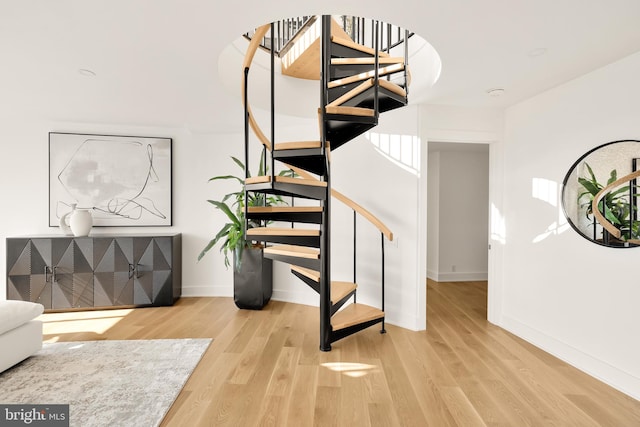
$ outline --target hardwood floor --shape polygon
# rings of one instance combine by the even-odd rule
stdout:
[[[262,311],[238,310],[230,298],[183,298],[174,307],[45,314],[45,340],[55,341],[212,337],[213,342],[164,420],[162,426],[421,426],[640,426],[640,403],[602,383],[486,321],[486,282],[437,283],[428,281],[428,331],[414,332],[387,324],[387,334],[381,335],[376,326],[335,343],[331,352],[319,352],[317,308],[273,301]]]

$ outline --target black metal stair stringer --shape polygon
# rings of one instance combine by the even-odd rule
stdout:
[[[270,182],[246,184],[247,191],[259,192],[283,196],[298,197],[316,200],[325,200],[327,197],[327,188],[322,186],[307,185],[276,181],[275,183]]]
[[[319,270],[320,266],[320,259],[306,258],[286,255],[276,254],[265,252],[263,257],[277,261],[310,269]]]
[[[347,302],[351,299],[356,292],[355,288],[353,291],[348,294],[338,301],[332,304],[331,310],[331,314],[332,316]]]
[[[247,215],[249,219],[256,221],[273,221],[290,222],[314,224],[320,224],[322,220],[322,211],[297,212],[293,211],[289,212],[280,212],[276,211],[272,212],[267,211],[263,212],[253,212],[249,211]]]
[[[319,282],[295,270],[291,270],[292,274],[296,276],[315,291],[320,294],[320,286]],[[345,303],[349,301],[356,292],[356,289],[355,289],[349,293],[339,300],[331,305],[331,316],[333,316]]]
[[[331,143],[331,147],[333,151],[358,136],[364,133],[377,125],[378,121],[377,117],[369,116],[356,116],[340,114],[325,114],[326,137]]]
[[[331,337],[331,341],[332,343],[370,327],[378,323],[384,322],[384,317],[379,318],[368,321],[351,326],[344,328],[336,330],[332,330]]]
[[[320,236],[318,235],[313,236],[285,235],[271,234],[267,233],[263,234],[255,233],[253,234],[248,234],[246,238],[260,242],[267,242],[285,244],[317,248],[320,247]]]
[[[296,167],[300,168],[317,175],[322,175],[326,172],[325,155],[321,148],[307,148],[305,149],[275,150],[273,154],[274,159]]]
[[[384,87],[378,87],[379,99],[379,112],[385,112],[408,105],[405,97]],[[374,109],[374,95],[375,87],[370,87],[346,101],[340,105],[347,106]]]
[[[299,272],[294,270],[291,270],[292,274],[299,278],[301,280],[315,291],[320,294],[320,285],[318,281],[314,280]]]

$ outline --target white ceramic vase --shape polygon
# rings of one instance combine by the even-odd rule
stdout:
[[[60,227],[66,235],[81,236],[88,236],[93,224],[92,214],[90,209],[80,209],[76,207],[76,203],[71,205],[72,210],[69,212],[64,214],[60,219]]]
[[[74,236],[87,236],[91,230],[93,223],[92,215],[91,210],[87,209],[80,209],[76,208],[70,216],[69,222],[70,228]]]

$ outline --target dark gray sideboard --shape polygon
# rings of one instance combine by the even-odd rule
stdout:
[[[9,237],[6,242],[7,299],[32,301],[43,304],[46,310],[55,311],[75,309],[106,308],[129,306],[171,306],[181,295],[181,276],[182,256],[181,234],[123,235],[100,235],[84,237],[44,236]]]

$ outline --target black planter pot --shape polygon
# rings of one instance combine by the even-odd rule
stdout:
[[[264,258],[262,248],[248,248],[243,251],[241,266],[240,270],[235,269],[235,253],[234,256],[234,302],[238,308],[245,309],[260,310],[269,302],[272,295],[272,259]]]

